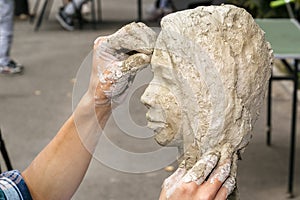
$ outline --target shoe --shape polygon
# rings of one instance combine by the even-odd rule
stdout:
[[[29,15],[27,14],[20,14],[18,17],[18,19],[24,21],[28,19],[29,17]]]
[[[3,74],[15,74],[22,73],[24,69],[24,68],[21,64],[14,62],[16,61],[10,60],[8,64],[3,66],[1,64],[0,67],[0,73]]]
[[[63,9],[64,8],[60,9],[59,13],[56,14],[56,18],[60,24],[63,28],[69,31],[73,31],[74,29],[74,25],[72,17],[67,15],[63,10]]]
[[[91,14],[91,6],[92,8],[91,3],[93,2],[89,1],[87,2],[82,5],[81,12],[82,15],[87,15]]]

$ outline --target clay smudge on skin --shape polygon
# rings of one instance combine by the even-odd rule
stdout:
[[[109,36],[100,37],[95,40],[95,51],[97,59],[99,59],[99,64],[97,67],[99,81],[103,84],[109,81],[112,85],[109,90],[104,91],[105,95],[110,99],[116,97],[121,96],[124,92],[132,83],[137,72],[148,66],[154,47],[157,34],[153,30],[142,23],[137,23],[133,22],[123,27],[113,34]]]

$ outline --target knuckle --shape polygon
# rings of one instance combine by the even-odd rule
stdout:
[[[196,199],[199,200],[213,200],[214,198],[214,196],[210,194],[206,193],[201,193],[203,194],[199,195],[200,196]]]
[[[186,195],[190,195],[194,194],[197,190],[197,186],[194,184],[189,183],[181,185],[178,189],[180,193]]]

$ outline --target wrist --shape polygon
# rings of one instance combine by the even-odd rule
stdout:
[[[94,96],[93,98],[90,94],[86,93],[87,94],[84,94],[74,111],[73,115],[75,115],[77,120],[82,121],[88,121],[97,123],[103,128],[111,112],[111,106],[110,101],[103,100],[104,103],[102,104],[97,103],[97,99],[96,101]],[[93,119],[97,119],[96,121]]]
[[[85,94],[80,101],[77,106],[73,113],[72,117],[78,134],[82,143],[88,151],[92,154],[96,148],[97,142],[102,132],[109,117],[111,112],[111,108],[110,104],[100,106],[96,106],[93,98],[87,94]]]

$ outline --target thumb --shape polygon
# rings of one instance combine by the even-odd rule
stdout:
[[[129,73],[127,72],[136,73],[140,70],[148,66],[149,63],[150,65],[151,57],[151,56],[141,53],[136,53],[136,54],[129,56],[124,62],[121,71],[124,73]]]

